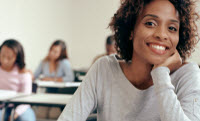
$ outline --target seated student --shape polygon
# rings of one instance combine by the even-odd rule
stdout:
[[[8,40],[6,40],[0,47],[0,89],[7,90],[12,90],[18,92],[26,93],[27,94],[31,94],[32,90],[32,78],[30,73],[26,70],[25,66],[24,57],[24,53],[22,45],[17,41],[12,39]],[[31,108],[30,105],[20,105],[16,107],[16,108],[14,117],[15,121],[36,121],[35,116],[35,114]],[[7,121],[10,117],[11,111],[11,107],[10,107],[6,110],[5,117],[5,121]],[[0,120],[2,112],[0,108],[0,110]]]
[[[190,56],[192,51],[199,39],[196,23],[195,24],[198,15],[195,11],[193,0],[121,0],[122,4],[112,19],[110,26],[114,31],[115,40],[117,45],[117,50],[123,60],[119,60],[113,55],[109,56],[105,56],[96,61],[87,74],[81,85],[75,93],[73,97],[66,106],[59,118],[58,121],[85,121],[91,112],[97,109],[97,120],[100,121],[200,121],[200,69],[196,63],[186,63],[186,59]]]
[[[105,56],[106,55],[117,54],[117,52],[115,48],[115,42],[114,37],[115,36],[111,35],[107,37],[105,45],[106,53],[102,54],[98,56],[94,59],[93,63],[101,57]]]
[[[39,79],[43,81],[47,81],[66,82],[70,82],[74,81],[74,74],[70,63],[69,60],[67,52],[67,48],[65,42],[61,40],[56,40],[51,46],[49,50],[49,52],[46,58],[40,63],[38,68],[35,71],[34,76],[34,80],[37,79]],[[48,93],[74,93],[75,91],[75,89],[55,88],[47,88],[46,91]],[[45,112],[49,113],[53,112],[59,108],[49,108],[40,106],[39,108],[38,106],[38,110],[40,114],[45,114]],[[54,117],[58,117],[57,115]],[[40,113],[41,112],[43,113]],[[36,114],[37,116],[37,113]]]
[[[34,79],[38,79],[40,76],[40,75],[44,76],[39,80],[48,81],[66,82],[70,82],[74,80],[74,74],[69,61],[68,58],[65,42],[60,40],[56,40],[51,46],[48,54],[46,58],[41,62],[39,66],[36,70],[34,74]]]

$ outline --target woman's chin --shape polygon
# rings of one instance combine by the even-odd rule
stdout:
[[[158,65],[164,63],[164,61],[167,59],[159,58],[154,58],[156,59],[151,59],[149,60],[150,64],[154,65]]]

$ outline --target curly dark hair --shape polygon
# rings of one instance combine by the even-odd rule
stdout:
[[[126,60],[126,62],[127,62],[132,59],[133,51],[133,41],[130,41],[131,32],[133,31],[136,23],[137,17],[142,13],[144,6],[148,4],[153,0],[121,0],[121,5],[117,12],[114,15],[109,25],[112,30],[114,31],[114,35],[116,43],[116,47],[117,51],[121,58],[122,59]],[[179,13],[180,21],[179,42],[176,48],[177,48],[178,51],[183,61],[185,61],[191,54],[194,50],[195,45],[198,43],[199,39],[197,28],[195,21],[199,20],[199,15],[196,13],[194,9],[195,1],[189,0],[169,0],[174,6]]]

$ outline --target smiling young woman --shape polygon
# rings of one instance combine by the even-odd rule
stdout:
[[[110,26],[114,32],[116,43],[116,48],[122,60],[118,60],[114,55],[104,57],[98,60],[92,67],[71,101],[66,107],[58,120],[59,121],[84,121],[93,110],[97,109],[97,119],[100,121],[179,121],[200,121],[200,71],[197,64],[193,63],[186,63],[186,60],[190,55],[199,38],[194,35],[197,35],[195,20],[198,16],[194,9],[194,3],[190,0],[123,0],[119,9],[111,21]]]

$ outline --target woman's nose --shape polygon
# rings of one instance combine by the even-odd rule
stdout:
[[[158,40],[165,41],[163,40],[168,40],[168,36],[167,32],[168,32],[166,28],[162,26],[158,26],[156,29],[156,31],[154,33],[154,37],[158,39]]]

